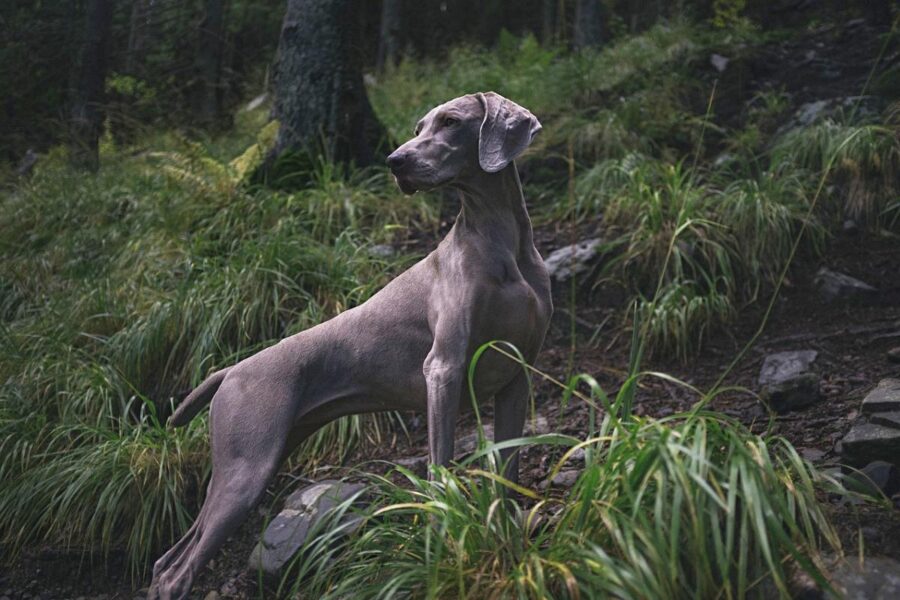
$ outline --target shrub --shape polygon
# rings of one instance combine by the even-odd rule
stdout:
[[[816,497],[816,487],[827,482],[782,438],[753,435],[735,420],[700,410],[660,420],[618,417],[626,392],[622,392],[593,435],[583,440],[559,435],[538,436],[512,443],[562,446],[566,450],[550,474],[550,478],[582,449],[587,458],[575,485],[561,496],[518,486],[498,475],[490,446],[475,455],[461,471],[433,468],[434,481],[426,481],[399,467],[402,487],[385,478],[368,476],[374,503],[354,516],[364,519],[360,531],[343,538],[339,519],[349,511],[349,502],[341,507],[304,548],[279,592],[326,598],[446,597],[489,598],[624,598],[771,597],[777,593],[787,595],[788,564],[797,564],[823,584],[825,579],[816,562],[818,547],[839,548],[836,535]],[[486,468],[472,466],[479,456],[489,460]]]

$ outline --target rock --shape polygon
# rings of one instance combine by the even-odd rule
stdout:
[[[558,473],[550,480],[546,479],[539,484],[540,489],[545,490],[551,486],[558,488],[563,488],[567,489],[572,487],[575,483],[580,475],[580,471],[576,470],[565,470]]]
[[[374,257],[379,258],[389,258],[395,255],[396,253],[395,249],[391,245],[387,244],[377,244],[369,247],[369,254]]]
[[[397,465],[405,468],[420,477],[425,477],[427,474],[428,458],[427,454],[422,456],[418,456],[403,458],[394,461]]]
[[[872,495],[876,495],[880,492],[889,497],[900,490],[900,469],[895,465],[885,461],[880,460],[871,462],[867,465],[859,472],[854,472],[849,475],[848,479],[852,479],[864,492]]]
[[[724,72],[727,67],[728,63],[730,62],[728,58],[714,52],[710,57],[710,64],[720,73]]]
[[[728,152],[721,152],[714,160],[713,167],[720,168],[724,166],[737,160],[737,156],[732,153]]]
[[[900,429],[900,412],[889,412],[885,413],[874,413],[869,418],[869,422],[879,425],[896,429]]]
[[[886,355],[889,362],[896,363],[900,363],[900,346],[891,349],[887,351]]]
[[[26,177],[31,174],[38,160],[39,156],[33,149],[29,148],[19,163],[16,169],[16,174],[21,177]]]
[[[598,238],[592,238],[559,249],[551,253],[544,261],[550,276],[557,281],[562,282],[587,269],[588,264],[598,253],[602,240]]]
[[[556,487],[565,488],[569,488],[573,486],[577,480],[581,472],[574,470],[560,471],[552,480],[552,485]]]
[[[799,449],[801,456],[808,461],[813,462],[819,462],[825,457],[826,453],[825,451],[815,448],[804,447]]]
[[[843,562],[831,573],[833,585],[849,600],[857,599],[862,600],[892,600],[900,597],[900,562],[891,558],[883,557],[867,557],[861,567],[859,560],[847,560]]]
[[[880,381],[876,387],[865,397],[862,403],[862,410],[863,414],[868,414],[894,412],[900,411],[900,379],[887,378]]]
[[[331,509],[362,491],[364,485],[334,480],[325,480],[293,492],[286,500],[284,509],[270,522],[261,539],[250,555],[248,563],[251,571],[261,571],[266,577],[277,577],[307,540],[308,535],[325,515]],[[358,521],[345,517],[344,523],[349,524],[345,533],[349,533],[359,525]]]
[[[229,597],[234,597],[238,595],[238,590],[234,578],[227,580],[220,588],[220,592],[222,596]]]
[[[826,302],[841,301],[856,301],[870,298],[878,292],[877,288],[848,275],[822,267],[818,270],[814,279],[814,284],[822,297]]]
[[[820,397],[819,386],[820,376],[812,370],[812,366],[817,357],[817,352],[813,350],[774,353],[767,356],[763,362],[758,380],[762,399],[776,412],[781,413],[805,407],[818,401]]]
[[[583,446],[575,450],[569,457],[568,462],[579,464],[583,466],[586,460],[586,452]]]
[[[268,93],[264,92],[251,100],[244,108],[243,110],[247,112],[253,111],[263,105],[267,101],[268,97]]]
[[[817,120],[821,116],[825,113],[830,103],[830,100],[819,100],[806,103],[800,106],[795,114],[794,119],[799,126],[806,126]]]
[[[841,442],[841,452],[844,461],[853,466],[861,466],[877,460],[885,460],[896,464],[900,463],[900,430],[895,429],[868,422],[855,424]]]
[[[204,600],[220,600],[220,596],[218,592],[214,590],[212,590],[205,595]]]

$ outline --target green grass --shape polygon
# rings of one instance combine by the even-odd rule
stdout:
[[[153,416],[170,410],[172,399],[202,380],[206,374],[362,302],[411,262],[412,257],[380,258],[369,253],[372,244],[390,242],[409,227],[431,228],[436,214],[426,198],[404,199],[383,171],[355,172],[348,179],[327,164],[320,167],[313,187],[292,193],[246,187],[229,162],[215,158],[206,146],[171,136],[156,136],[153,151],[137,151],[124,158],[107,145],[101,171],[95,178],[67,169],[62,156],[49,156],[32,179],[2,198],[0,230],[4,259],[0,268],[0,380],[0,470],[5,484],[0,492],[0,536],[11,553],[42,540],[90,552],[124,550],[133,573],[140,576],[158,551],[185,530],[202,497],[209,460],[204,417],[187,430],[166,431]],[[344,458],[333,450],[382,440],[389,422],[379,417],[350,417],[320,431],[291,462],[300,469]]]
[[[457,470],[433,468],[434,481],[424,480],[399,467],[400,486],[389,477],[368,476],[367,509],[353,509],[349,500],[325,521],[295,561],[292,571],[282,580],[278,596],[336,598],[595,598],[767,598],[787,595],[788,576],[795,564],[822,583],[826,581],[816,562],[820,548],[839,552],[838,538],[815,494],[836,483],[821,476],[783,438],[750,434],[738,421],[700,409],[659,420],[626,417],[621,411],[637,378],[632,378],[609,407],[601,390],[594,385],[593,399],[606,406],[605,416],[584,439],[552,434],[512,442],[517,445],[536,445],[546,453],[561,455],[548,477],[565,467],[578,449],[584,452],[584,465],[573,488],[563,493],[522,488],[501,477],[490,445]],[[363,520],[360,529],[348,536],[341,519],[350,514]]]
[[[185,430],[169,431],[158,426],[173,402],[210,372],[364,301],[416,257],[376,257],[371,246],[403,239],[414,229],[437,233],[439,209],[430,196],[402,197],[385,169],[346,170],[319,160],[304,166],[304,187],[294,192],[264,188],[247,180],[275,131],[264,109],[236,114],[235,129],[223,137],[190,139],[174,132],[146,131],[135,148],[116,148],[108,138],[101,143],[103,169],[94,177],[68,169],[62,149],[41,160],[32,179],[4,188],[0,208],[0,540],[11,556],[31,544],[48,543],[93,553],[124,552],[133,574],[144,574],[151,558],[184,530],[202,498],[209,461],[204,417]],[[610,251],[594,285],[615,278],[631,295],[622,305],[623,321],[636,314],[647,352],[688,360],[708,338],[778,283],[802,227],[801,252],[820,252],[839,221],[853,217],[871,234],[900,227],[900,156],[894,112],[864,120],[839,115],[802,129],[774,135],[789,111],[789,97],[779,90],[759,92],[742,110],[743,122],[731,128],[717,122],[712,81],[702,77],[710,51],[752,54],[756,34],[724,32],[677,20],[579,55],[505,34],[496,49],[459,46],[440,61],[405,60],[369,88],[372,104],[397,142],[408,138],[415,120],[433,105],[463,93],[493,89],[534,110],[545,126],[538,142],[520,162],[535,223],[553,228],[566,224],[600,230]],[[728,581],[728,594],[736,598],[765,570],[779,571],[784,552],[811,542],[805,517],[820,523],[807,480],[815,477],[780,439],[755,439],[734,423],[705,413],[664,421],[621,421],[607,426],[607,439],[588,441],[592,458],[582,481],[563,502],[541,495],[526,502],[494,501],[503,482],[478,472],[441,472],[436,484],[411,478],[404,491],[380,482],[381,506],[407,501],[429,507],[387,511],[372,519],[370,547],[358,562],[336,561],[363,590],[470,590],[483,594],[597,589],[624,596],[684,593],[663,580],[682,559],[670,539],[703,556],[709,580],[685,567],[697,589]],[[333,449],[383,443],[401,425],[387,417],[351,417],[324,429],[293,457],[288,468],[305,470],[342,459]],[[770,496],[763,508],[785,510],[785,521],[758,520],[750,505],[723,512],[720,505],[740,484],[748,497]],[[713,544],[712,523],[734,523],[734,535],[751,540],[744,558]],[[388,547],[406,537],[410,551],[378,575],[372,566]],[[335,570],[312,561],[323,595]],[[751,454],[762,469],[731,478],[731,464],[748,466]],[[658,498],[668,499],[666,524],[650,519]],[[674,510],[676,493],[684,507],[707,512],[709,524],[698,523],[696,513]],[[486,547],[492,536],[506,543],[497,551]],[[456,537],[444,543],[440,522]],[[686,526],[669,530],[676,513]],[[825,194],[811,205],[821,181]],[[608,496],[591,496],[596,485]],[[685,483],[684,473],[702,474]]]

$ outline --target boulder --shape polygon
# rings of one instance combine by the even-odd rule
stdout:
[[[269,524],[249,558],[249,568],[253,571],[260,571],[267,577],[276,579],[307,540],[310,533],[331,509],[358,494],[364,489],[364,485],[335,480],[324,480],[293,492],[286,500],[284,508]],[[342,523],[346,525],[345,533],[350,533],[361,524],[361,520],[346,516]]]
[[[870,463],[858,472],[854,472],[849,475],[854,481],[861,490],[871,495],[875,495],[880,492],[889,497],[900,490],[900,469],[895,465],[882,460],[878,460]]]
[[[885,413],[892,412],[900,412],[900,379],[887,378],[880,381],[877,385],[864,399],[862,403],[862,410],[863,414]]]
[[[896,429],[900,429],[900,412],[885,412],[881,413],[874,413],[869,416],[869,421],[872,423]]]
[[[814,279],[814,284],[823,300],[827,302],[854,301],[869,299],[879,292],[876,288],[860,280],[845,274],[822,267],[817,272]]]
[[[781,413],[803,408],[820,400],[820,376],[813,370],[813,364],[817,357],[817,352],[812,350],[773,353],[764,359],[758,380],[763,401],[774,411]]]
[[[713,53],[710,57],[710,64],[720,73],[724,72],[730,62],[728,58],[717,53]]]
[[[544,261],[550,277],[560,282],[566,281],[573,276],[586,270],[589,262],[597,256],[602,240],[598,238],[591,238],[556,250],[546,257]]]
[[[900,430],[870,422],[861,422],[854,425],[841,442],[842,459],[849,465],[860,467],[874,461],[881,460],[887,461],[900,466]]]
[[[832,571],[832,582],[837,591],[842,592],[844,598],[864,600],[893,600],[900,597],[900,562],[889,557],[866,557],[862,564],[857,560],[848,560],[844,561]]]
[[[900,363],[900,346],[889,349],[887,352],[886,356],[889,362],[896,363]]]

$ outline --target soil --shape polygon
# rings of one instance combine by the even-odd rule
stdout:
[[[749,347],[726,377],[726,382],[754,390],[762,359],[774,351],[816,349],[821,372],[823,400],[810,408],[774,417],[770,426],[823,468],[839,461],[839,441],[858,416],[861,399],[883,377],[900,377],[900,365],[890,362],[886,353],[900,344],[900,242],[896,239],[845,235],[834,240],[825,256],[797,261],[759,338],[750,343],[762,320],[767,298],[741,312],[740,320],[729,330],[711,335],[701,352],[688,365],[661,357],[645,360],[645,369],[668,373],[701,389],[708,389],[749,343]],[[622,295],[613,289],[577,293],[575,304],[577,343],[572,353],[570,300],[567,285],[555,291],[556,315],[536,367],[556,377],[583,372],[593,374],[608,393],[617,390],[629,360],[630,332],[623,328],[616,306]],[[0,600],[72,598],[114,599],[146,597],[146,581],[132,582],[123,567],[121,556],[91,557],[79,552],[39,546],[25,553],[6,573],[0,573]],[[866,38],[867,25],[857,24],[852,27],[824,27],[801,40],[793,39],[770,50],[790,64],[780,73],[754,72],[754,78],[779,77],[799,101],[857,94],[873,53],[860,54],[858,40]],[[274,496],[290,482],[291,476],[284,473],[270,489],[270,494],[197,580],[192,597],[205,598],[214,592],[225,598],[259,597],[259,587],[255,573],[247,572],[246,561],[264,525],[265,515],[281,508]],[[846,549],[852,553],[859,547],[861,535],[868,554],[900,558],[900,511],[879,507],[851,505],[832,498],[828,501]],[[359,465],[370,470],[377,467],[373,460],[395,461],[427,454],[423,419],[407,416],[410,439],[401,437],[388,446],[360,449],[343,467],[325,468],[309,476],[317,480],[348,472]],[[868,304],[826,303],[820,300],[811,279],[821,265],[858,278],[879,288],[882,293]],[[634,410],[641,415],[664,416],[690,408],[698,398],[685,389],[662,380],[646,378],[639,387]],[[535,380],[537,412],[564,433],[583,436],[587,430],[588,408],[575,400],[563,411],[558,390],[548,381]],[[754,395],[733,393],[716,398],[709,406],[760,430],[770,425],[769,415]],[[538,489],[552,465],[544,451],[536,448],[522,451],[521,478],[524,485]],[[570,241],[569,234],[546,226],[535,233],[543,254]],[[474,432],[473,415],[462,416],[457,437]],[[434,239],[416,239],[408,244],[414,247],[433,245]]]

